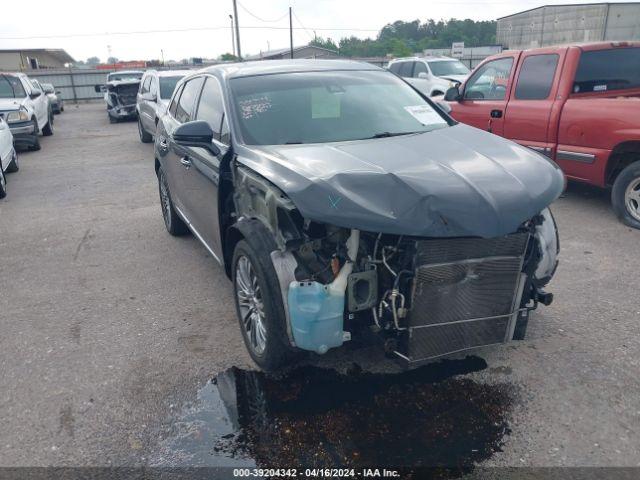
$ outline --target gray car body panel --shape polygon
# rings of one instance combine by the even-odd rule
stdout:
[[[513,233],[524,222],[540,212],[561,194],[564,184],[563,174],[555,164],[538,154],[509,141],[466,125],[458,125],[415,135],[339,143],[277,146],[243,146],[238,156],[239,161],[271,181],[288,195],[304,217],[315,221],[368,231],[427,237],[444,237],[467,236],[493,237]]]

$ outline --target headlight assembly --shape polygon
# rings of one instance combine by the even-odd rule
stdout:
[[[6,116],[6,120],[8,124],[20,122],[27,121],[29,120],[29,116],[27,111],[21,108],[20,110],[16,111],[9,112]]]
[[[546,207],[540,214],[543,218],[541,224],[536,226],[535,237],[538,243],[540,250],[540,260],[534,274],[534,283],[539,287],[545,286],[551,279],[556,269],[558,263],[559,245],[559,240],[556,223],[550,210]]]

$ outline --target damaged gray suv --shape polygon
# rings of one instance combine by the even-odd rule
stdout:
[[[524,337],[530,311],[553,300],[544,288],[556,270],[559,247],[556,225],[548,207],[562,192],[565,178],[555,164],[535,152],[480,130],[455,122],[418,91],[393,74],[367,64],[348,61],[291,60],[234,64],[212,67],[185,77],[177,86],[166,114],[160,120],[155,141],[155,165],[165,226],[173,236],[193,232],[232,279],[239,322],[251,358],[266,371],[283,366],[299,349],[322,354],[357,335],[372,341],[409,367],[444,355]]]

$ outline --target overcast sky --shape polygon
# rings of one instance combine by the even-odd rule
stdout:
[[[193,57],[213,58],[231,50],[230,15],[232,11],[232,0],[106,0],[92,1],[66,0],[31,0],[26,2],[4,0],[0,17],[0,48],[63,48],[78,61],[97,55],[104,62],[110,53],[119,59],[128,60],[159,58],[163,49],[165,60]],[[478,20],[489,20],[546,4],[575,3],[561,0],[385,0],[240,0],[237,4],[243,55],[258,53],[269,46],[273,49],[289,46],[287,7],[292,6],[294,10],[294,45],[306,44],[315,35],[337,39],[344,36],[373,37],[382,26],[396,20],[467,18]],[[121,33],[155,30],[187,30],[159,33]]]

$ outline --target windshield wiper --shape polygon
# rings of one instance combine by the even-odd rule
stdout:
[[[424,133],[421,131],[410,131],[408,132],[381,132],[374,135],[373,136],[364,138],[365,139],[370,139],[383,138],[399,136],[406,135],[421,133]]]

